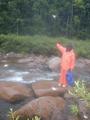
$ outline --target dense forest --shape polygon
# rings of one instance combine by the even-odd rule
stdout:
[[[28,35],[40,34],[44,35],[55,36],[61,36],[59,35],[65,36],[69,36],[67,37],[73,36],[81,38],[81,39],[90,38],[90,0],[0,0],[0,34],[9,34]]]

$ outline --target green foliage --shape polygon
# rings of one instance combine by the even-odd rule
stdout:
[[[77,80],[79,81],[75,81],[75,85],[70,91],[69,89],[69,94],[73,96],[74,96],[74,101],[75,103],[70,106],[70,110],[72,114],[77,115],[81,114],[80,113],[77,101],[78,99],[81,100],[85,101],[85,105],[84,108],[85,106],[88,110],[88,107],[90,110],[90,94],[86,87],[85,83],[83,81]]]
[[[10,110],[8,114],[9,120],[20,120],[20,117],[19,116],[15,117],[14,112],[12,108],[10,108]],[[33,116],[31,119],[29,118],[24,119],[26,120],[38,120],[42,119],[38,116],[37,115]]]
[[[51,55],[56,55],[58,52],[56,48],[56,42],[60,41],[63,45],[65,45],[69,43],[73,43],[73,44],[75,47],[76,55],[77,53],[79,57],[83,57],[90,58],[90,42],[89,40],[85,41],[80,40],[76,39],[68,39],[64,37],[54,37],[42,36],[38,35],[32,36],[21,36],[13,35],[7,34],[9,35],[0,35],[0,52],[3,53],[13,52],[18,53],[32,53],[36,54]]]
[[[40,117],[36,116],[35,116],[31,119],[34,120],[40,120]]]
[[[9,120],[19,120],[20,117],[18,116],[15,118],[13,109],[11,107],[10,110],[8,114]]]
[[[75,81],[75,85],[69,92],[70,94],[74,96],[84,100],[87,101],[87,102],[88,105],[86,106],[90,105],[90,94],[86,87],[85,83],[83,81],[77,80],[79,81]]]
[[[74,104],[70,106],[70,110],[72,114],[77,115],[78,115],[79,111],[77,105]]]
[[[61,35],[68,36],[73,36],[78,37],[83,39],[90,38],[90,15],[89,13],[90,9],[90,4],[89,0],[50,0],[52,1],[48,0],[1,0],[0,3],[0,33],[3,34],[9,34],[28,35],[26,34],[31,35],[39,34],[55,36]],[[53,15],[57,15],[56,16],[54,19]]]

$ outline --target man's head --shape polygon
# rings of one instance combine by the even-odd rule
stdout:
[[[73,45],[72,44],[68,44],[66,47],[66,52],[69,52],[73,49]]]

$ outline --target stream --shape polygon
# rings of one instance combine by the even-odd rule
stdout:
[[[0,81],[6,81],[17,82],[29,84],[33,82],[39,81],[42,80],[58,80],[59,76],[59,70],[55,71],[50,70],[47,64],[46,64],[49,59],[51,58],[45,58],[45,59],[41,57],[41,58],[39,57],[35,58],[31,56],[32,57],[25,58],[19,57],[21,58],[5,58],[0,61]],[[89,83],[90,83],[90,71],[89,67],[87,70],[87,67],[88,65],[81,66],[84,65],[80,63],[76,64],[78,65],[76,66],[80,65],[79,66],[80,67],[76,67],[74,71],[73,74],[74,72],[74,77],[75,79],[84,80]]]
[[[0,81],[6,81],[17,82],[26,84],[30,84],[34,82],[36,82],[42,80],[58,80],[59,76],[59,70],[57,71],[51,71],[46,63],[47,61],[51,59],[51,58],[46,57],[42,56],[37,56],[33,55],[29,56],[24,56],[20,55],[16,56],[14,54],[14,58],[13,55],[5,55],[4,57],[0,56]],[[85,64],[83,68],[83,62],[81,66],[80,66],[81,62],[79,65],[80,67],[76,67],[75,72],[74,70],[74,75],[75,79],[85,80],[90,86],[90,71],[89,67],[88,70],[86,65]],[[4,101],[2,100],[0,100],[0,120],[7,120],[7,114],[9,110],[10,106],[12,108],[20,108],[18,107],[25,103],[25,101],[23,101],[19,103],[12,104]]]
[[[0,70],[0,75],[1,73],[0,77],[0,81],[6,81],[17,82],[29,84],[33,82],[35,82],[41,80],[55,80],[53,79],[59,75],[59,73],[49,71],[48,69],[47,71],[43,70],[42,71],[40,70],[37,71],[37,70],[30,69],[32,70],[28,69],[23,69],[19,66],[14,65],[12,66],[13,65],[6,67],[1,67]]]

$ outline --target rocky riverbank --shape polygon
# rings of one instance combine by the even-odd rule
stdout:
[[[60,67],[60,58],[56,56],[49,56],[51,57],[39,55],[38,56],[31,54],[33,55],[27,55],[11,53],[9,53],[5,55],[0,55],[0,81],[14,81],[14,82],[18,81],[18,82],[20,81],[24,83],[31,83],[40,80],[57,80],[60,74],[59,75]],[[90,82],[90,61],[89,59],[79,58],[76,62],[76,66],[74,72],[75,79],[79,79],[84,80]]]
[[[29,112],[31,117],[32,116],[36,114],[41,116],[44,120],[81,120],[80,117],[73,116],[70,112],[70,106],[73,102],[73,98],[70,96],[65,94],[67,90],[62,88],[58,87],[57,82],[59,75],[60,58],[56,56],[50,56],[50,57],[38,55],[38,56],[31,54],[33,55],[26,55],[11,53],[4,55],[0,55],[0,67],[1,65],[0,72],[0,120],[8,120],[7,115],[9,111],[9,108],[13,108],[17,115],[29,116],[28,114]],[[76,63],[75,74],[75,78],[83,80],[86,80],[89,84],[90,80],[90,60],[81,58],[79,59],[78,59]],[[54,77],[49,77],[49,79],[47,79],[48,72],[49,74]],[[19,80],[20,79],[23,78],[22,85]],[[19,78],[18,81],[15,76],[15,75],[18,76],[19,74]],[[88,120],[90,119],[90,116],[88,116]],[[13,82],[12,78],[15,78]],[[34,78],[34,81],[31,79]],[[18,71],[19,68],[19,72],[17,72]],[[54,76],[52,75],[55,74]],[[27,83],[29,84],[24,84]]]
[[[0,120],[9,120],[7,116],[9,112],[9,109],[12,108],[14,112],[15,117],[19,115],[21,119],[20,120],[23,118],[30,117],[30,118],[34,116],[35,115],[40,116],[41,120],[78,120],[85,120],[84,116],[86,116],[88,120],[90,119],[90,115],[89,113],[90,109],[86,109],[85,105],[83,101],[77,100],[78,105],[79,109],[79,116],[76,115],[71,113],[70,108],[71,105],[75,104],[75,100],[74,96],[72,96],[67,92],[69,88],[63,88],[59,86],[58,87],[58,82],[52,81],[40,81],[38,82],[30,84],[32,85],[27,85],[19,83],[3,82],[1,82],[0,87]]]

